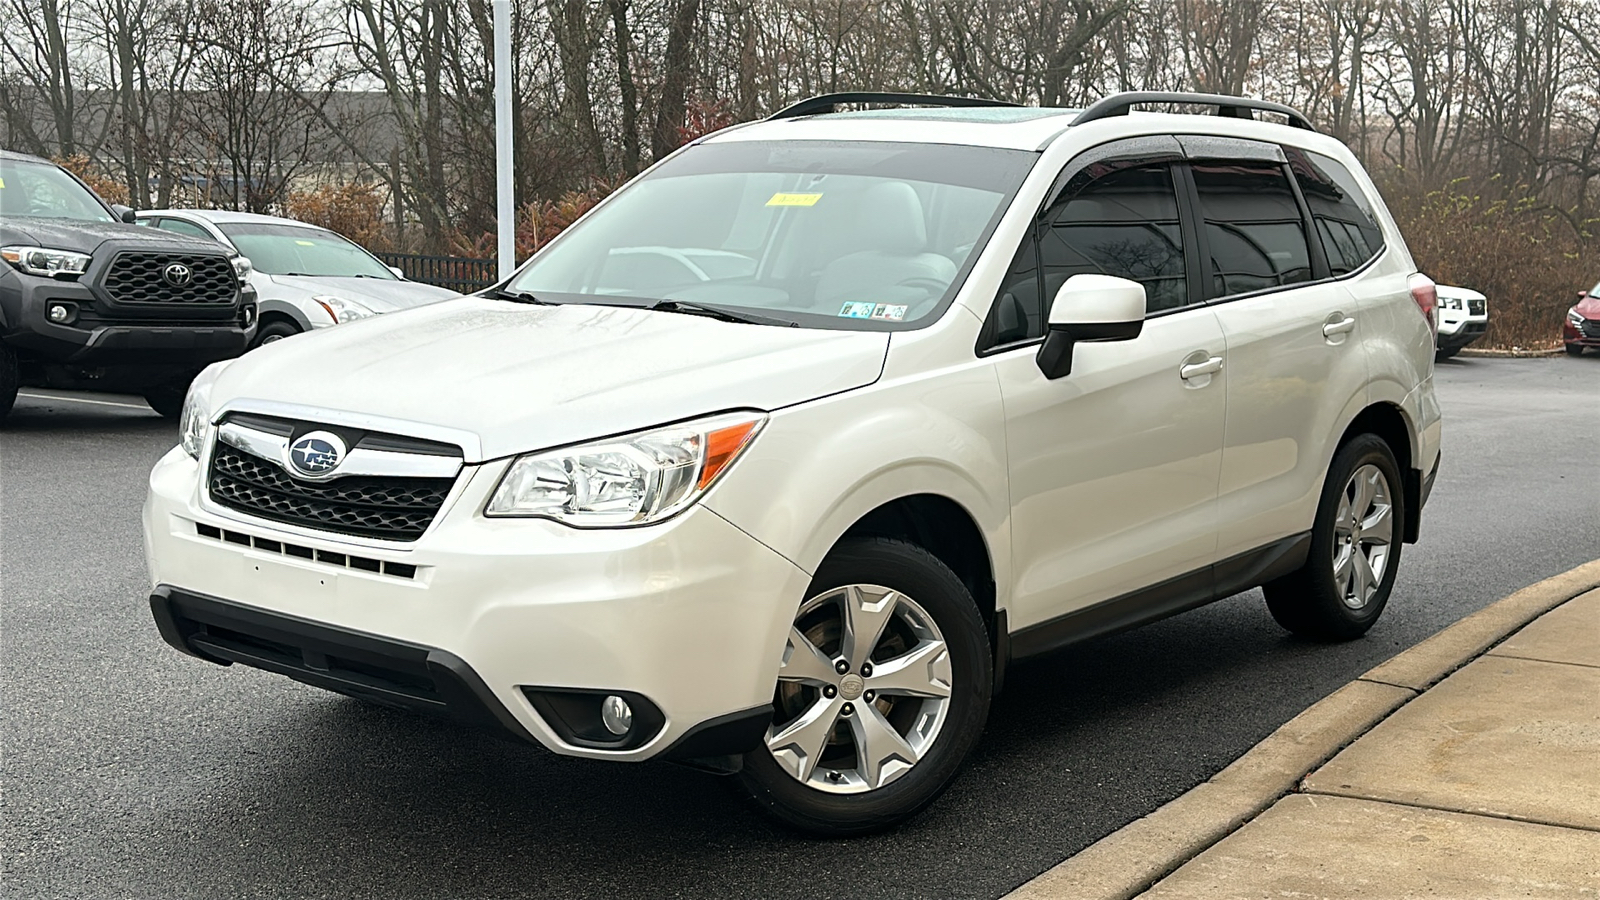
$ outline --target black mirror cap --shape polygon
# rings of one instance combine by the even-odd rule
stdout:
[[[131,207],[120,204],[112,204],[111,209],[119,218],[123,223],[132,224],[136,224],[136,210]]]
[[[1036,362],[1047,379],[1054,380],[1070,374],[1074,345],[1079,342],[1106,342],[1130,340],[1136,338],[1142,331],[1143,319],[1127,322],[1101,323],[1079,323],[1071,325],[1051,326],[1036,356]]]

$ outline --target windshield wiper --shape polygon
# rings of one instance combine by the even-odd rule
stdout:
[[[539,298],[531,292],[502,289],[496,289],[492,296],[498,299],[525,304],[550,306],[555,304]]]
[[[799,327],[797,322],[752,314],[733,312],[722,308],[706,306],[686,301],[668,299],[656,301],[644,307],[647,310],[698,315],[736,323],[786,327]]]

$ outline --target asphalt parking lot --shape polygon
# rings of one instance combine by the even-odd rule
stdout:
[[[1013,669],[967,772],[929,813],[891,834],[839,843],[801,838],[770,823],[708,776],[666,764],[623,766],[572,760],[314,690],[261,671],[213,666],[175,653],[159,640],[148,613],[139,521],[146,471],[175,442],[175,428],[131,399],[27,392],[0,433],[0,732],[4,785],[0,800],[1,894],[21,898],[995,897],[1209,777],[1296,713],[1378,662],[1517,588],[1600,556],[1600,493],[1592,472],[1600,437],[1600,355],[1577,359],[1462,359],[1439,365],[1437,382],[1446,417],[1444,468],[1425,517],[1422,543],[1405,549],[1398,586],[1382,621],[1364,640],[1326,647],[1288,637],[1269,618],[1257,592]]]

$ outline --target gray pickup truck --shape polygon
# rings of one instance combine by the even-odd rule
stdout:
[[[248,282],[249,260],[216,243],[134,225],[134,210],[108,205],[75,175],[46,160],[0,149],[0,419],[9,413],[21,385],[139,394],[162,416],[178,417],[188,382],[208,363],[240,355],[248,347],[257,325],[256,294]]]

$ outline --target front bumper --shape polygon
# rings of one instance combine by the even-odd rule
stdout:
[[[723,755],[755,747],[765,726],[787,632],[810,576],[702,506],[653,527],[584,531],[541,520],[486,519],[477,513],[507,463],[468,467],[427,534],[411,545],[349,538],[278,525],[218,509],[200,494],[200,466],[176,447],[153,470],[144,514],[155,615],[168,642],[202,658],[257,666],[329,689],[487,726],[567,755],[622,760]],[[564,729],[542,717],[523,688],[614,692],[646,698],[662,714],[658,731],[630,749],[614,750],[562,737]]]
[[[1467,346],[1483,336],[1487,330],[1487,319],[1482,320],[1469,320],[1460,322],[1458,328],[1448,333],[1441,329],[1437,337],[1437,347],[1442,350],[1458,350]]]
[[[1563,342],[1568,345],[1590,348],[1600,348],[1600,320],[1586,320],[1583,326],[1576,326],[1569,320],[1563,320]]]

